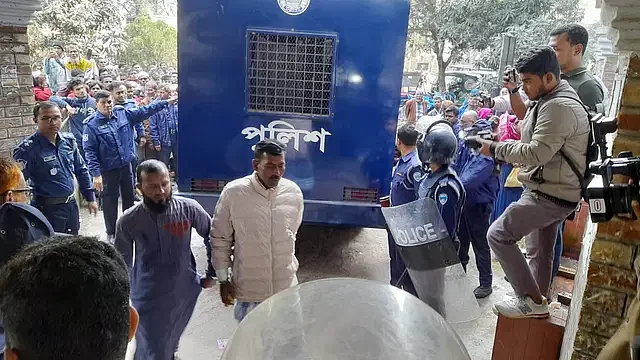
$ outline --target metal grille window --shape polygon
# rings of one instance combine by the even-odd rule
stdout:
[[[248,39],[248,107],[250,111],[272,112],[324,116],[330,116],[330,111],[334,60],[335,38],[319,36],[280,34],[250,31]]]

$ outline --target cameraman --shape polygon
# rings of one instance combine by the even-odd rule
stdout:
[[[516,298],[494,304],[494,311],[510,318],[543,318],[548,316],[547,296],[552,278],[552,268],[557,227],[576,207],[581,198],[581,182],[559,152],[562,152],[573,161],[581,172],[585,172],[586,152],[590,128],[587,115],[579,102],[565,97],[577,98],[577,94],[566,81],[560,79],[560,66],[552,48],[546,46],[533,48],[517,61],[515,67],[523,84],[523,88],[533,105],[526,113],[520,142],[496,142],[475,138],[481,145],[481,153],[494,156],[498,160],[522,165],[518,178],[526,188],[519,200],[511,205],[490,227],[487,238],[515,292]],[[517,244],[524,236],[531,259],[528,265]]]

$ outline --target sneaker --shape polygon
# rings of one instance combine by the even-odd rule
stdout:
[[[549,308],[547,299],[543,297],[541,304],[536,304],[530,297],[526,296],[527,297],[518,297],[505,300],[494,304],[493,311],[496,315],[501,314],[508,318],[538,318],[540,319],[549,317]]]
[[[489,286],[489,287],[478,286],[475,290],[474,288],[474,294],[477,299],[485,298],[490,295],[493,291],[492,287]]]

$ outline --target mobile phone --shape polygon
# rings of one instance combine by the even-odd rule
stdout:
[[[517,76],[516,69],[510,69],[508,72],[508,76],[509,82],[516,84],[517,84]]]

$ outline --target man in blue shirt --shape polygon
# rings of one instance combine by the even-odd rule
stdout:
[[[122,194],[123,211],[134,205],[134,188],[131,164],[134,155],[132,149],[134,125],[140,122],[171,104],[177,102],[177,96],[166,100],[157,101],[147,106],[128,109],[118,105],[114,106],[111,92],[101,90],[94,94],[97,104],[98,112],[85,121],[83,140],[88,167],[98,191],[104,191],[103,195],[104,199],[103,212],[108,240],[113,242],[117,217],[119,196]]]
[[[399,151],[401,156],[393,170],[390,198],[392,207],[408,203],[416,200],[415,184],[422,178],[423,174],[422,166],[416,148],[417,141],[420,134],[413,125],[405,125],[398,129],[396,146]],[[391,285],[399,287],[416,296],[417,292],[409,276],[405,276],[400,282],[403,273],[406,267],[400,255],[397,251],[395,242],[389,230],[387,228],[390,263],[390,267]]]
[[[178,104],[170,106],[155,114],[149,118],[149,132],[155,149],[159,155],[159,160],[169,166],[170,155],[173,154],[174,160],[174,165],[173,170],[177,171],[177,155],[178,147],[177,143],[178,139]],[[169,84],[159,87],[159,99],[168,99],[171,92]]]
[[[107,91],[111,92],[115,105],[123,106],[126,109],[130,109],[138,107],[133,99],[128,98],[128,89],[125,84],[119,81],[115,81],[107,87]],[[146,142],[146,138],[144,136],[144,128],[142,122],[134,124],[134,141],[132,144],[133,158],[131,163],[134,182],[136,182],[136,169],[139,160],[138,156],[137,147],[139,144],[143,147]]]
[[[57,96],[52,96],[50,100],[53,102],[66,109],[70,115],[69,124],[69,130],[74,136],[80,152],[84,159],[84,152],[82,146],[83,123],[86,118],[94,114],[96,110],[96,103],[94,99],[88,95],[87,89],[82,79],[73,79],[68,84],[68,90],[73,93],[74,97],[73,98],[67,97],[61,98]]]
[[[492,274],[490,249],[486,237],[490,224],[490,217],[499,187],[499,182],[493,158],[480,154],[475,150],[468,148],[463,142],[460,152],[465,152],[465,163],[461,165],[459,176],[467,195],[462,213],[458,235],[461,242],[461,246],[458,254],[465,271],[469,261],[468,248],[472,245],[479,274],[480,285],[473,291],[476,298],[484,298],[492,294]],[[468,130],[468,135],[475,135],[481,131],[491,132],[491,124],[485,120],[478,120]]]
[[[34,108],[34,119],[38,127],[36,132],[22,141],[13,151],[13,157],[23,165],[23,171],[25,178],[29,179],[33,185],[33,194],[32,205],[39,209],[47,218],[56,232],[70,234],[78,234],[80,223],[78,206],[74,197],[75,188],[74,174],[78,181],[81,192],[88,202],[89,213],[97,214],[97,205],[90,175],[73,134],[59,132],[62,122],[60,109],[57,104],[47,101],[36,104]]]

